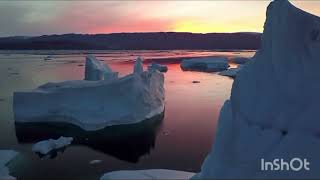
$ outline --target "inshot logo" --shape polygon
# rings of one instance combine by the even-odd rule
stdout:
[[[297,171],[304,170],[309,171],[310,169],[309,164],[310,166],[310,161],[309,163],[307,159],[296,158],[294,158],[289,161],[285,161],[284,159],[275,159],[271,162],[266,161],[263,159],[261,159],[261,170],[264,171]]]

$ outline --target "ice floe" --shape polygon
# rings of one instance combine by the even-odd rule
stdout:
[[[55,140],[55,139],[44,140],[36,143],[36,144],[33,145],[32,150],[34,152],[39,153],[44,155],[47,154],[53,150],[59,149],[67,146],[71,144],[73,140],[73,138],[71,137],[65,137],[61,136],[61,137]]]
[[[228,59],[225,57],[208,57],[204,58],[200,57],[202,58],[196,58],[186,59],[181,62],[180,66],[182,70],[187,71],[195,71],[212,72],[216,72],[225,70],[229,68]]]

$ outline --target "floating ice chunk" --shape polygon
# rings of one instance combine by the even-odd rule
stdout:
[[[219,72],[218,74],[224,76],[228,76],[232,78],[235,78],[236,76],[241,70],[244,66],[245,65],[240,65],[236,68],[230,68],[224,71]]]
[[[67,81],[59,83],[48,83],[39,87],[35,90],[23,92],[15,92],[13,102],[15,121],[20,123],[37,122],[61,122],[70,123],[78,126],[85,130],[97,130],[102,129],[107,126],[136,123],[140,122],[162,113],[164,109],[164,75],[157,71],[146,71],[138,75],[131,74],[115,80],[109,81],[86,81],[82,80],[72,81]]]
[[[116,171],[107,173],[103,175],[100,179],[101,180],[114,180],[119,179],[117,180],[128,179],[135,179],[162,180],[169,179],[186,180],[191,178],[194,174],[195,173],[189,172],[172,170],[160,169],[153,169],[149,170],[143,170],[123,171]]]
[[[152,64],[148,66],[148,70],[157,70],[161,72],[167,72],[168,71],[168,67],[165,65],[158,64],[156,63],[152,63]]]
[[[52,139],[42,141],[38,142],[37,143],[33,145],[32,150],[34,152],[41,153],[39,154],[44,154],[44,155],[49,153],[49,152],[53,150],[62,148],[67,146],[71,144],[73,140],[73,138],[71,137],[64,137],[62,136],[56,140]]]
[[[118,77],[118,73],[116,72],[112,72],[111,68],[107,65],[96,59],[96,57],[92,55],[88,55],[86,58],[85,69],[85,80],[95,81],[102,80],[110,80],[117,79]]]
[[[189,71],[187,70],[194,71],[213,72],[214,72],[226,70],[229,67],[228,60],[226,57],[207,57],[205,58],[195,58],[183,60],[180,65],[181,69],[185,71]]]
[[[13,150],[0,150],[0,180],[14,180],[17,178],[10,176],[9,171],[9,170],[6,166],[9,162],[13,160],[19,153]]]
[[[94,165],[94,164],[98,164],[102,162],[102,160],[93,160],[89,162],[89,164]]]
[[[216,133],[214,146],[202,166],[201,172],[193,178],[203,179],[320,179],[320,158],[319,154],[320,148],[319,131],[320,123],[319,119],[320,83],[320,73],[318,69],[320,65],[320,18],[305,12],[295,7],[286,0],[278,0],[272,2],[268,7],[266,20],[262,37],[262,47],[238,74],[233,84],[230,100],[226,102],[221,110]],[[285,167],[280,171],[262,169],[261,159],[269,163],[278,158],[288,162],[296,158],[305,159],[310,163],[309,170],[304,167],[297,172],[293,169],[289,170]],[[293,161],[293,167],[297,169],[297,161]]]
[[[136,60],[135,64],[134,65],[134,73],[138,73],[138,74],[143,72],[143,62],[142,64],[143,61],[141,57],[138,57]]]

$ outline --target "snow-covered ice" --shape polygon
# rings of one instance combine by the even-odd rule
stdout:
[[[19,153],[13,150],[0,150],[0,180],[14,180],[17,178],[10,176],[9,172],[10,173],[8,168],[6,166],[9,162],[13,160]]]
[[[224,76],[228,76],[232,78],[235,78],[237,75],[242,69],[245,65],[238,65],[238,67],[234,68],[230,68],[224,71],[219,72],[218,74]]]
[[[134,71],[132,72],[137,73],[138,73],[138,74],[143,72],[143,61],[141,57],[138,57],[135,62],[134,67]]]
[[[65,137],[61,136],[61,137],[55,140],[55,139],[44,140],[36,143],[36,144],[33,145],[32,150],[34,152],[41,153],[39,154],[44,154],[44,155],[49,153],[50,151],[62,148],[67,146],[71,144],[73,140],[73,138],[71,137]]]
[[[112,72],[111,68],[107,65],[97,59],[96,58],[96,57],[92,55],[88,55],[86,58],[85,69],[85,80],[95,81],[104,80],[113,80],[118,78],[118,72]]]
[[[78,126],[85,130],[91,131],[102,129],[108,126],[126,124],[137,123],[162,113],[164,110],[164,75],[157,71],[145,71],[143,72],[130,74],[124,77],[112,80],[91,81],[79,80],[56,83],[48,83],[30,91],[16,92],[14,94],[13,102],[15,121],[20,123],[37,122],[61,122],[70,123]]]
[[[189,179],[195,174],[191,172],[189,172],[172,170],[160,169],[152,169],[148,170],[141,170],[125,171],[127,170],[120,171],[116,171],[104,174],[100,179],[101,180],[114,180],[119,179],[117,180],[127,179],[138,180],[136,179],[162,180],[169,179],[184,180]]]
[[[152,64],[148,66],[148,70],[157,70],[161,72],[167,72],[168,71],[168,67],[165,65],[154,63],[150,63]]]
[[[230,100],[226,101],[220,113],[214,145],[202,166],[201,172],[193,178],[198,179],[254,179],[258,178],[267,179],[275,178],[298,179],[320,178],[320,142],[319,131],[320,123],[319,119],[320,85],[319,81],[320,77],[319,67],[320,63],[320,18],[305,12],[295,7],[286,0],[276,0],[269,5],[267,11],[267,17],[262,38],[262,47],[238,74],[233,84]],[[299,171],[290,170],[276,171],[262,171],[261,166],[261,158],[271,163],[275,158],[283,158],[286,162],[295,158],[308,159],[310,171],[303,168]]]
[[[195,71],[212,72],[216,72],[225,70],[229,68],[228,59],[225,57],[204,57],[206,58],[200,57],[202,58],[196,58],[186,59],[181,62],[180,66],[182,70],[187,71]]]

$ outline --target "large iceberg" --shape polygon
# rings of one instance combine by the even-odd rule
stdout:
[[[0,150],[0,180],[15,180],[16,178],[10,175],[8,167],[5,166],[16,157],[19,153],[13,150]]]
[[[146,71],[140,72],[140,70],[121,78],[97,81],[90,81],[82,80],[68,81],[57,83],[48,83],[30,91],[18,92],[14,92],[13,104],[15,121],[20,123],[41,122],[62,122],[74,124],[86,130],[98,130],[108,126],[124,124],[136,123],[162,113],[164,110],[164,75],[157,71]]]
[[[111,68],[107,65],[98,60],[95,56],[91,55],[88,55],[86,58],[85,71],[85,76],[84,80],[94,81],[103,80],[110,80],[117,79],[118,77],[118,72],[112,72]]]
[[[240,71],[233,84],[230,100],[226,101],[221,111],[214,145],[211,152],[203,163],[201,172],[194,179],[223,179],[227,178],[236,179],[244,178],[249,179],[261,178],[265,179],[278,178],[296,179],[320,178],[320,143],[319,132],[320,122],[318,117],[319,113],[320,92],[320,73],[318,69],[320,62],[320,18],[305,12],[295,7],[286,0],[278,0],[273,2],[268,6],[267,15],[262,38],[262,47],[244,69]],[[276,170],[277,166],[273,162],[278,158],[285,162],[281,169]],[[266,170],[264,162],[269,162],[269,170]],[[270,162],[275,166],[271,171]],[[294,165],[284,165],[289,162]],[[279,165],[281,160],[277,160]]]
[[[228,59],[225,57],[204,57],[206,58],[200,57],[202,58],[196,58],[186,59],[181,62],[180,66],[182,70],[187,71],[195,71],[212,72],[216,72],[225,70],[229,68]]]
[[[180,180],[185,180],[190,178],[195,175],[193,174],[195,173],[189,172],[172,170],[162,169],[152,169],[148,170],[144,170],[128,171],[122,170],[124,171],[117,171],[104,174],[100,179],[101,180],[121,180],[125,179],[130,180],[136,180],[140,179],[147,180],[173,180],[171,179]]]

